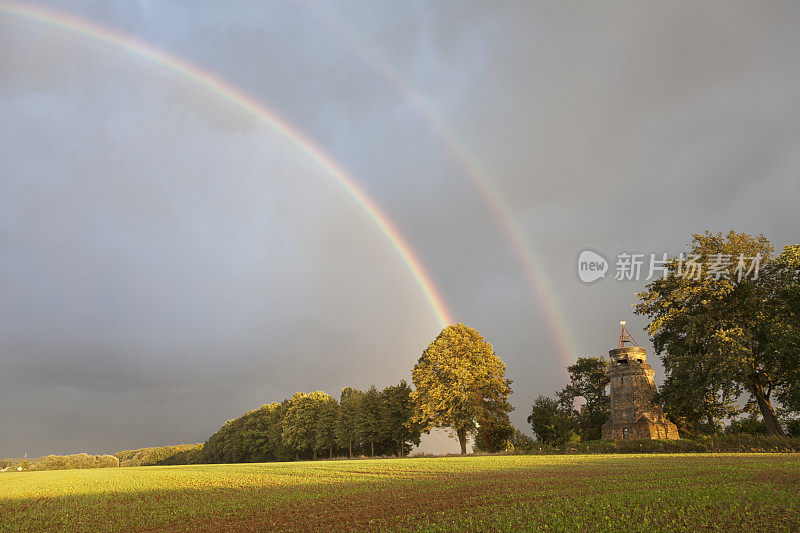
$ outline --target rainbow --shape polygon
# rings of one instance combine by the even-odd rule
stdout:
[[[438,115],[419,96],[392,66],[356,36],[355,30],[326,8],[310,0],[305,0],[303,4],[330,29],[340,36],[359,57],[393,86],[395,90],[411,103],[433,132],[447,148],[454,159],[473,183],[514,252],[528,282],[538,299],[544,312],[548,327],[553,335],[555,344],[561,358],[566,365],[573,364],[578,353],[574,339],[553,287],[547,275],[541,257],[527,239],[523,228],[516,223],[508,205],[476,158]]]
[[[290,141],[344,188],[349,195],[377,226],[399,255],[423,293],[441,326],[445,327],[453,322],[445,302],[414,252],[395,226],[379,207],[349,175],[321,149],[283,118],[250,96],[218,77],[182,59],[120,33],[79,18],[51,9],[46,9],[10,0],[0,0],[0,12],[80,36],[119,51],[132,55],[202,87],[249,115],[270,126]]]

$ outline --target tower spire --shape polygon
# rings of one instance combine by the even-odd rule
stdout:
[[[623,348],[625,342],[630,342],[634,346],[639,347],[638,343],[635,340],[627,329],[626,326],[626,320],[620,321],[621,329],[619,340],[618,348]]]

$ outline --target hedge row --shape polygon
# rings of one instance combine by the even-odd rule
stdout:
[[[556,447],[534,444],[528,453],[561,454],[602,454],[625,453],[690,453],[694,452],[725,453],[741,452],[752,453],[781,452],[800,452],[800,438],[793,438],[773,436],[744,434],[733,434],[696,437],[692,439],[664,440],[646,440],[628,439],[615,441],[611,440],[599,440],[571,443],[564,447]]]
[[[202,456],[203,443],[199,444],[181,444],[172,446],[154,447],[122,451],[115,454],[119,461],[119,466],[125,467],[136,466],[172,465],[183,464],[197,464],[203,462],[203,454]]]
[[[18,465],[14,464],[12,470],[19,466],[24,470],[56,470],[77,469],[100,468],[111,468],[120,466],[118,458],[112,455],[91,455],[84,453],[79,454],[63,455],[51,455],[35,460],[28,461],[24,460]]]

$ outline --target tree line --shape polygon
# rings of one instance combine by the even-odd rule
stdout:
[[[388,455],[405,456],[420,440],[421,434],[435,428],[449,428],[459,440],[462,453],[466,453],[467,437],[475,436],[477,448],[488,451],[502,450],[515,431],[509,422],[511,381],[505,378],[505,366],[488,342],[475,330],[461,323],[445,327],[424,351],[412,371],[413,388],[404,381],[380,390],[373,386],[364,391],[349,386],[341,390],[338,400],[323,391],[308,393],[300,392],[281,402],[270,403],[226,423],[203,444],[202,454],[206,462],[255,462],[342,457]]]
[[[282,461],[323,457],[363,455],[406,455],[413,444],[419,444],[421,428],[410,423],[413,409],[411,389],[405,381],[379,390],[373,385],[366,392],[348,386],[341,390],[339,400],[320,390],[310,393],[299,392],[281,402],[270,403],[228,422],[209,438],[203,446],[203,454],[207,462],[251,462]]]
[[[120,460],[114,455],[92,455],[85,453],[77,453],[79,454],[61,455],[50,455],[36,459],[8,459],[0,460],[0,472],[12,471],[45,470],[86,469],[95,468],[114,468],[120,466]]]
[[[202,444],[158,447],[118,452],[113,458],[120,466],[283,461],[337,457],[407,455],[413,446],[419,444],[422,433],[437,428],[448,428],[459,441],[462,453],[466,453],[466,440],[474,435],[478,450],[497,451],[515,444],[521,448],[530,444],[530,439],[514,429],[509,422],[511,381],[505,378],[505,365],[495,353],[491,345],[475,330],[461,323],[445,327],[423,352],[412,371],[413,387],[404,381],[380,390],[374,385],[365,390],[345,386],[337,399],[322,391],[300,392],[280,402],[273,402],[228,421]]]
[[[202,444],[180,444],[171,446],[151,447],[121,451],[114,454],[119,459],[119,466],[124,467],[187,464],[194,464],[203,462],[202,448]]]

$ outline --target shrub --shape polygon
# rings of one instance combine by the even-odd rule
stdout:
[[[89,455],[85,453],[64,456],[52,455],[45,457],[31,465],[30,470],[54,470],[77,469],[118,467],[120,462],[115,456],[107,455]]]
[[[184,446],[192,446],[186,449],[182,449],[160,460],[157,464],[160,465],[176,465],[199,464],[204,462],[203,449],[203,443],[192,445],[179,445],[177,448]]]
[[[618,452],[618,448],[616,442],[612,440],[593,440],[589,441],[585,441],[572,446],[570,447],[578,453],[591,453],[595,454],[616,453]]]
[[[678,453],[699,452],[706,451],[701,443],[687,439],[670,440],[630,439],[627,439],[617,442],[619,453]]]
[[[700,436],[693,439],[661,440],[640,439],[606,440],[596,440],[570,444],[557,448],[542,446],[539,451],[534,450],[534,453],[576,453],[597,454],[620,453],[678,453],[711,452],[800,452],[800,438],[792,438],[754,434],[739,433],[708,436]]]
[[[603,454],[626,453],[691,453],[700,452],[729,453],[745,452],[749,453],[768,452],[800,452],[800,437],[784,437],[742,433],[707,436],[699,436],[692,439],[662,440],[639,439],[607,440],[597,440],[569,443],[558,447],[536,442],[526,452],[536,454]]]
[[[122,467],[137,466],[171,465],[188,464],[197,464],[203,462],[203,458],[202,454],[203,444],[181,444],[177,445],[160,447],[153,447],[117,452],[115,455]]]
[[[539,444],[531,437],[525,434],[520,430],[515,428],[513,433],[509,439],[506,447],[508,451],[519,453],[525,453],[532,452]]]
[[[754,417],[750,417],[746,418],[733,420],[728,427],[725,428],[725,434],[754,434],[767,435],[767,430],[766,423],[761,419]]]
[[[730,434],[716,435],[697,439],[705,445],[706,451],[715,452],[800,452],[800,438],[792,437],[769,436],[756,434],[739,433],[737,434]]]

